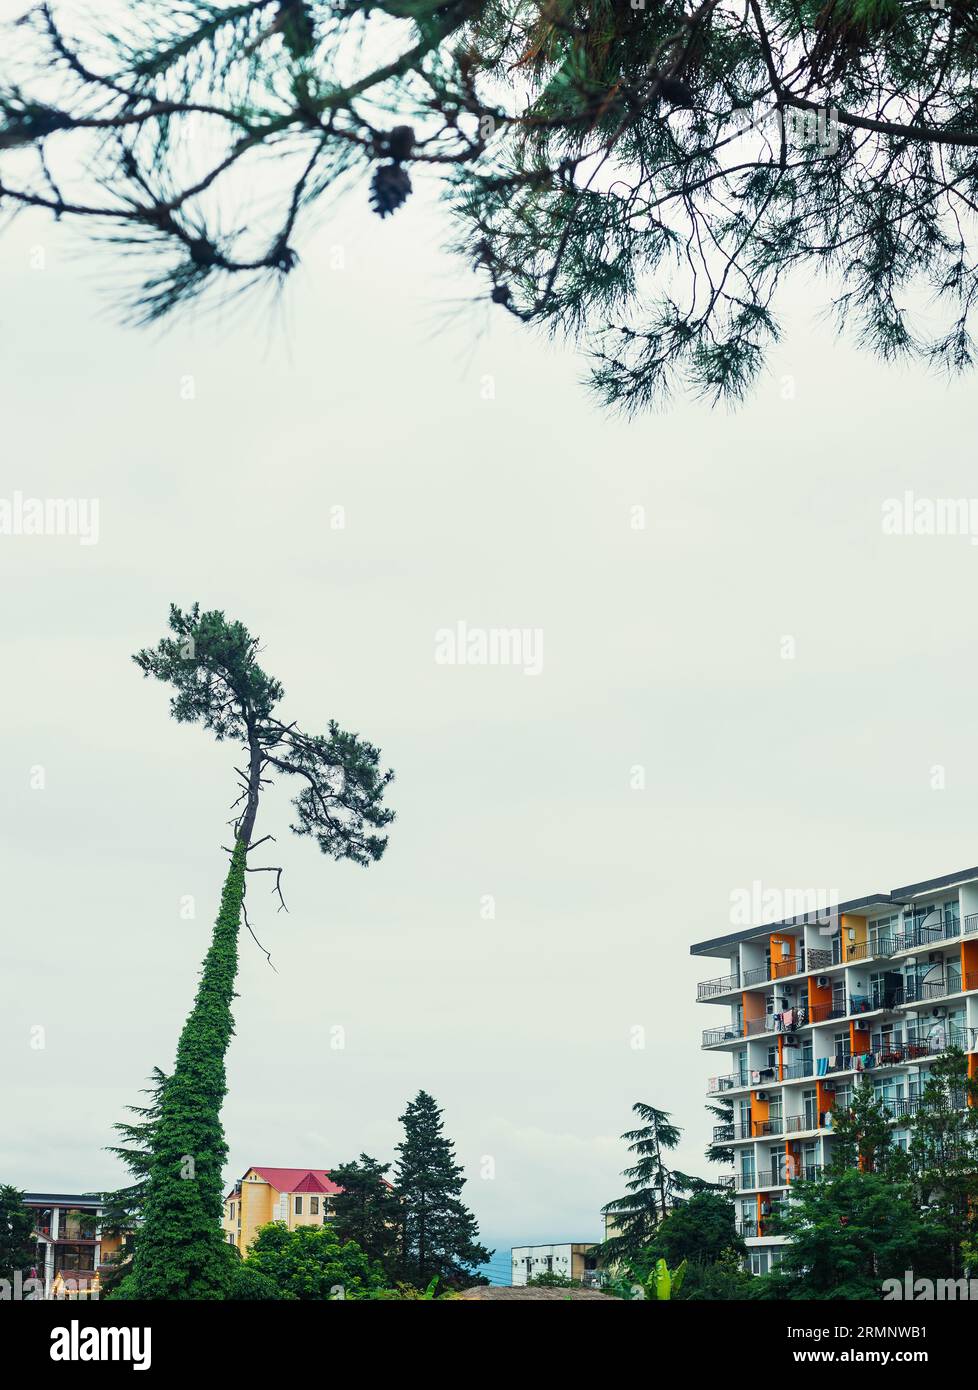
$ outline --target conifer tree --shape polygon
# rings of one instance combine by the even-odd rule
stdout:
[[[0,1278],[12,1284],[16,1273],[22,1273],[35,1265],[37,1257],[36,1243],[33,1238],[34,1216],[24,1202],[24,1193],[10,1185],[0,1185]]]
[[[109,235],[137,269],[129,312],[149,322],[207,296],[293,275],[309,223],[342,186],[384,218],[408,216],[415,180],[441,178],[461,253],[478,276],[480,296],[519,321],[585,341],[600,397],[627,411],[645,407],[682,385],[710,399],[742,397],[780,336],[777,301],[783,282],[798,270],[833,283],[828,306],[856,340],[888,360],[907,357],[954,372],[971,365],[978,271],[972,213],[978,168],[978,20],[968,0],[466,0],[132,0],[109,24],[81,26],[48,0],[9,29],[0,86],[0,196],[7,207],[29,206]],[[927,316],[911,313],[920,291],[933,297]]]
[[[218,914],[193,1007],[179,1039],[174,1066],[163,1087],[153,1121],[143,1224],[137,1238],[132,1270],[118,1287],[118,1296],[153,1299],[212,1299],[226,1296],[232,1267],[219,1224],[223,1206],[222,1173],[227,1154],[220,1114],[226,1090],[225,1057],[233,1031],[231,1007],[237,970],[239,926],[249,923],[244,899],[247,873],[273,872],[281,911],[281,867],[250,865],[247,855],[274,837],[253,838],[261,795],[273,775],[297,776],[301,786],[293,801],[295,833],[315,839],[324,855],[365,865],[378,861],[387,845],[386,836],[378,833],[394,816],[381,802],[393,774],[379,770],[379,750],[331,722],[326,734],[308,735],[276,714],[284,689],[258,665],[259,639],[219,611],[202,612],[196,603],[187,613],[172,605],[169,622],[171,634],[133,657],[142,672],[174,687],[170,710],[176,721],[201,723],[220,742],[230,740],[243,748],[244,766],[236,769],[240,792],[234,804],[233,847]]]
[[[682,1200],[682,1194],[691,1190],[701,1190],[710,1186],[699,1179],[670,1168],[666,1161],[666,1154],[677,1147],[682,1131],[673,1124],[669,1113],[638,1101],[632,1111],[645,1122],[643,1126],[621,1135],[638,1161],[623,1171],[627,1189],[626,1195],[608,1203],[602,1209],[602,1214],[611,1220],[612,1234],[599,1246],[603,1261],[611,1265],[635,1259],[652,1243],[657,1228],[675,1202]]]
[[[400,1119],[404,1127],[404,1140],[397,1146],[398,1158],[395,1169],[395,1186],[401,1207],[399,1277],[416,1286],[425,1288],[436,1274],[448,1287],[474,1281],[474,1267],[488,1261],[492,1253],[478,1243],[478,1228],[475,1216],[460,1199],[465,1180],[462,1166],[456,1162],[453,1143],[443,1134],[442,1111],[432,1096],[420,1089]]]
[[[331,1223],[340,1241],[353,1241],[372,1259],[380,1262],[385,1269],[391,1267],[399,1248],[400,1236],[400,1205],[392,1184],[386,1177],[392,1164],[384,1164],[362,1152],[359,1159],[331,1168],[329,1177],[342,1190],[331,1199],[333,1218]]]

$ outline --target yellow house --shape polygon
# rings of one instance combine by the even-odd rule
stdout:
[[[321,1225],[332,1216],[331,1200],[341,1189],[331,1181],[329,1171],[261,1166],[249,1168],[225,1199],[222,1226],[227,1242],[236,1246],[242,1255],[246,1254],[259,1228],[273,1221],[282,1221],[291,1229],[303,1225]]]

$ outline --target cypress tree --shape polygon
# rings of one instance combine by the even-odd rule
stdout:
[[[119,1285],[118,1296],[153,1299],[213,1299],[227,1296],[234,1267],[232,1253],[221,1237],[222,1171],[227,1154],[220,1113],[226,1091],[225,1057],[233,1031],[231,1007],[238,962],[238,937],[241,921],[250,926],[245,908],[246,874],[271,871],[282,910],[281,866],[250,866],[247,855],[273,837],[253,838],[261,793],[275,773],[297,776],[302,784],[293,801],[296,834],[314,837],[323,853],[367,866],[381,858],[388,839],[375,833],[394,817],[381,801],[393,774],[379,771],[379,750],[331,722],[327,735],[308,735],[274,713],[284,689],[257,664],[259,639],[218,611],[202,613],[196,604],[186,613],[172,605],[169,624],[172,635],[133,657],[145,674],[174,686],[170,712],[180,722],[200,722],[220,741],[231,739],[244,746],[245,767],[236,769],[239,780],[233,846],[220,906],[193,1007],[180,1036],[174,1068],[161,1090],[158,1111],[147,1131],[150,1147],[143,1225],[137,1235],[133,1269]]]
[[[462,1166],[456,1163],[453,1143],[443,1133],[442,1112],[432,1096],[420,1089],[400,1119],[404,1127],[404,1141],[398,1145],[395,1186],[401,1205],[400,1277],[420,1287],[428,1284],[436,1274],[447,1285],[457,1285],[474,1279],[473,1267],[488,1261],[492,1253],[478,1243],[478,1228],[475,1216],[459,1199],[465,1182]]]

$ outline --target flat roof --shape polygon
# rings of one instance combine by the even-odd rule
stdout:
[[[27,1192],[24,1196],[24,1203],[30,1205],[59,1206],[93,1206],[98,1207],[103,1205],[103,1198],[98,1194],[31,1193]]]
[[[790,918],[754,926],[694,944],[690,948],[690,955],[723,954],[719,949],[753,939],[766,932],[823,921],[827,910],[835,914],[856,913],[874,907],[900,907],[908,900],[935,891],[978,879],[978,866],[891,890],[887,893],[878,893],[832,905],[827,909],[818,909]]]

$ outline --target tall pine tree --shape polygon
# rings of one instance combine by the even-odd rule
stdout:
[[[436,1274],[449,1287],[473,1282],[475,1267],[489,1260],[492,1253],[478,1243],[478,1228],[475,1216],[459,1199],[465,1182],[462,1166],[456,1163],[453,1143],[443,1135],[442,1111],[431,1095],[420,1089],[400,1119],[404,1127],[404,1141],[397,1146],[395,1185],[401,1206],[401,1240],[399,1277],[420,1287],[428,1284]]]
[[[238,961],[238,935],[242,917],[246,925],[245,885],[248,872],[272,872],[281,907],[281,867],[249,865],[248,855],[272,836],[253,839],[261,794],[274,775],[298,776],[301,786],[293,801],[295,833],[315,839],[324,855],[366,866],[381,858],[388,839],[378,833],[394,816],[381,802],[393,774],[379,770],[379,750],[330,721],[327,734],[308,735],[276,715],[284,688],[258,665],[259,638],[218,611],[202,612],[197,604],[186,613],[171,605],[168,636],[133,657],[144,674],[172,686],[171,713],[178,722],[202,724],[219,741],[231,740],[243,750],[233,820],[233,848],[218,915],[194,1003],[180,1036],[174,1068],[161,1092],[159,1114],[153,1121],[143,1227],[139,1233],[132,1269],[116,1290],[119,1296],[146,1299],[214,1299],[226,1296],[233,1265],[219,1225],[223,1207],[222,1171],[228,1154],[220,1114],[226,1090],[225,1057],[233,1031],[231,1008]]]

